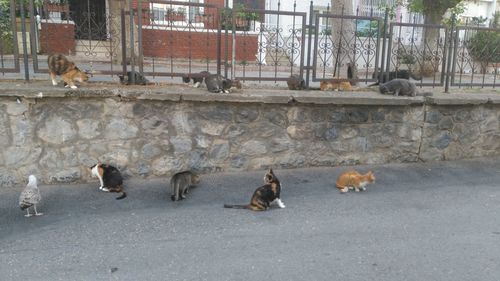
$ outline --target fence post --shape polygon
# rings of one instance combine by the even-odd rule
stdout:
[[[313,18],[314,14],[313,5],[313,1],[310,1],[309,18],[309,24],[307,28],[308,30],[308,44],[306,74],[305,87],[309,89],[309,80],[311,65],[311,55],[314,55],[312,49],[311,50],[312,40],[312,33],[316,31],[313,29],[318,27],[313,26]]]
[[[454,14],[452,14],[452,18],[449,36],[448,44],[449,44],[448,48],[447,61],[447,66],[445,72],[446,76],[445,87],[445,93],[449,93],[450,77],[452,73],[451,67],[452,59],[452,53],[454,49],[453,46],[454,40],[455,42],[454,36],[458,36],[458,34],[454,34],[455,25],[455,21],[456,19]]]
[[[38,49],[38,38],[37,34],[38,30],[38,24],[37,20],[35,16],[35,12],[33,0],[29,0],[29,4],[30,22],[30,34],[31,52],[33,64],[33,68],[35,72],[38,68],[38,59],[37,55]]]
[[[24,1],[20,1],[20,9],[21,25],[22,41],[23,47],[23,59],[24,63],[25,79],[27,81],[29,81],[29,65],[27,49],[26,28],[25,22],[25,18]],[[18,34],[14,34],[15,37]]]
[[[125,15],[125,11],[123,7],[121,10],[121,38],[122,58],[122,67],[123,75],[124,77],[127,75],[127,71],[126,52],[126,38]]]
[[[225,36],[224,37],[224,77],[228,77],[228,47],[229,49],[228,40],[228,32],[229,32],[227,27],[226,22],[225,22],[221,22],[221,26],[224,23]],[[234,24],[233,13],[232,8],[230,11],[229,4],[229,0],[225,0],[225,10],[224,17],[223,21],[226,21],[227,21],[228,17],[226,13],[230,12],[231,25],[231,29]]]
[[[383,76],[381,76],[384,71],[385,73],[385,65],[386,47],[387,49],[386,42],[386,37],[388,26],[388,20],[389,8],[386,8],[385,13],[384,20],[384,24],[382,32],[382,56],[381,61],[380,68],[377,73],[379,82],[384,82],[379,80]],[[388,39],[392,41],[392,38]],[[388,56],[389,58],[389,53]]]
[[[132,75],[130,76],[131,80],[130,82],[133,86],[135,83],[135,75],[133,74],[135,70],[135,56],[134,29],[134,16],[132,2],[131,0],[128,0],[129,7],[130,23],[130,60]]]
[[[138,57],[138,61],[139,71],[142,76],[143,74],[143,54],[142,35],[142,19],[143,15],[142,8],[142,0],[138,0],[137,2],[138,8],[137,6],[138,12],[137,11],[138,19],[138,46],[139,44],[138,53],[139,51]]]

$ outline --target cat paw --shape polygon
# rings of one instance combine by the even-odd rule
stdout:
[[[35,216],[39,216],[43,215],[43,213],[36,213]]]
[[[26,214],[23,216],[28,217],[34,216],[31,214]]]
[[[339,190],[341,191],[339,192],[343,193],[347,193],[349,189],[347,187]]]
[[[101,189],[101,190],[105,192],[109,192],[109,189],[105,187]]]
[[[71,89],[77,89],[77,87],[78,86],[75,85],[71,86]]]
[[[55,86],[57,86],[57,82],[56,81],[52,81],[52,85]]]

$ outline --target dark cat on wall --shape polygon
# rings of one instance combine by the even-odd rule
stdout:
[[[380,73],[377,71],[372,74],[372,78],[374,79],[378,79],[379,80],[375,83],[368,86],[371,86],[378,85],[382,83],[385,83],[392,80],[400,78],[401,79],[405,79],[409,80],[411,78],[415,80],[422,80],[422,76],[417,76],[413,74],[411,70],[401,69],[402,70],[395,71],[391,71],[387,74],[386,72],[380,72]]]
[[[121,75],[119,75],[120,83],[126,85],[145,85],[149,84],[149,80],[144,77],[143,75],[136,71],[128,71],[126,75],[127,76]]]
[[[391,94],[395,96],[413,96],[411,97],[420,96],[430,96],[434,95],[430,92],[419,93],[416,88],[416,85],[412,82],[406,79],[394,79],[387,82],[379,85],[379,89],[381,94],[385,94],[389,95]]]

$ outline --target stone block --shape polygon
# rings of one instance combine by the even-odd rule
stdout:
[[[127,119],[112,119],[105,125],[104,138],[110,140],[116,140],[120,139],[123,140],[129,139],[136,138],[139,131],[138,127],[131,121]]]
[[[60,117],[53,117],[45,121],[38,130],[38,137],[43,141],[52,144],[59,145],[67,143],[72,141],[77,138],[77,131],[72,124],[70,120],[66,120]]]

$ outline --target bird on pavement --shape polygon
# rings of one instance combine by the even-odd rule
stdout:
[[[29,217],[33,215],[29,213],[29,208],[33,206],[34,207],[35,215],[39,216],[44,214],[42,213],[37,212],[36,205],[40,202],[41,198],[39,190],[37,186],[37,180],[35,176],[34,175],[30,175],[28,179],[28,183],[24,190],[21,193],[19,199],[19,205],[22,210],[27,210],[27,214],[24,216]]]

